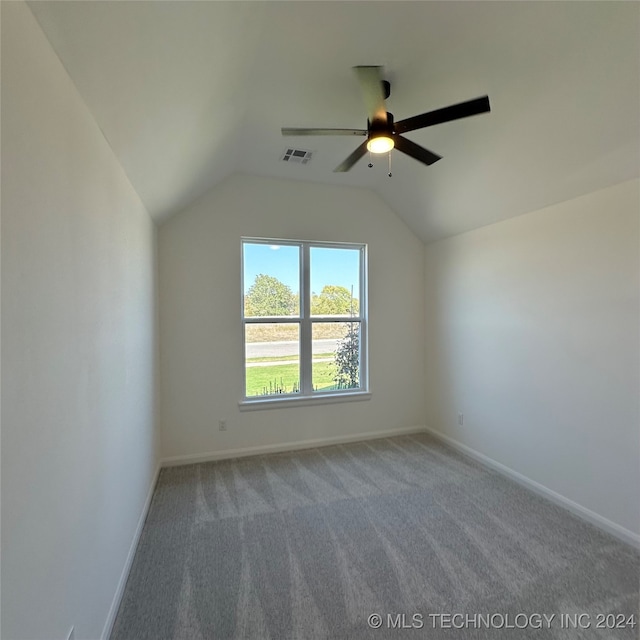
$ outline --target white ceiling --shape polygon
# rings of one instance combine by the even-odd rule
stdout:
[[[70,2],[55,0],[28,3],[151,214],[159,221],[177,212],[233,172],[372,188],[426,241],[452,235],[561,201],[637,176],[640,171],[640,4],[633,2],[183,2]],[[366,156],[346,175],[331,172],[362,140],[356,137],[281,138],[280,127],[366,127],[366,114],[352,65],[384,65],[393,90],[387,105],[397,120],[488,93],[492,112],[405,135],[444,157],[429,168],[397,152],[393,153],[393,178],[388,178],[386,157],[369,170]],[[316,152],[308,166],[292,165],[279,161],[285,147],[293,145]]]

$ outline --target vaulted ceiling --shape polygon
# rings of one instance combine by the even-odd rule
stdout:
[[[28,3],[152,216],[160,221],[176,213],[233,172],[374,189],[420,237],[429,241],[489,224],[635,177],[640,171],[640,4],[633,2],[192,2],[70,2],[55,0]],[[362,140],[345,137],[282,138],[280,127],[366,127],[366,112],[352,66],[383,64],[392,89],[387,105],[397,120],[488,93],[492,112],[405,135],[444,157],[429,168],[395,151],[392,155],[392,178],[388,177],[387,157],[377,159],[371,170],[365,157],[347,174],[332,171]],[[283,151],[292,146],[315,151],[309,165],[282,162]]]

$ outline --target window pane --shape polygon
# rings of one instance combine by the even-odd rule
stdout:
[[[299,295],[299,271],[300,251],[298,246],[286,245],[274,245],[244,242],[243,247],[243,269],[244,279],[243,288],[245,317],[298,316],[300,308]]]
[[[299,325],[294,323],[245,324],[245,368],[246,396],[269,396],[273,395],[299,393],[300,387],[300,358]]]
[[[356,249],[351,249],[312,247],[310,251],[311,301],[311,316],[359,316],[360,251]]]
[[[360,322],[313,322],[312,327],[312,383],[314,391],[333,391],[341,389],[351,389],[360,387]]]

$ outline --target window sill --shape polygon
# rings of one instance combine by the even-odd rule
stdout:
[[[292,397],[267,399],[261,398],[258,400],[243,400],[238,403],[240,411],[248,411],[268,409],[281,409],[287,407],[294,407],[341,403],[343,402],[365,401],[370,399],[372,395],[370,391],[357,391],[355,392],[332,394],[329,393],[321,395],[300,397]]]

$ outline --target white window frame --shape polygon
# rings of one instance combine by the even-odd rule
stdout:
[[[242,399],[239,403],[241,410],[271,408],[292,405],[320,404],[369,399],[371,395],[369,388],[368,363],[368,313],[367,294],[368,252],[366,243],[325,242],[270,238],[241,237],[241,313],[243,380],[242,385]],[[244,249],[245,243],[299,247],[299,275],[300,305],[299,316],[281,316],[245,317],[244,312]],[[299,325],[300,357],[300,393],[281,394],[266,396],[246,396],[246,357],[245,328],[247,324],[265,324],[267,323],[290,323]],[[350,249],[359,251],[359,311],[357,316],[311,316],[310,258],[311,248]],[[312,325],[321,322],[358,322],[360,326],[360,336],[359,340],[360,356],[359,387],[354,389],[345,389],[326,391],[314,391],[312,387]]]

